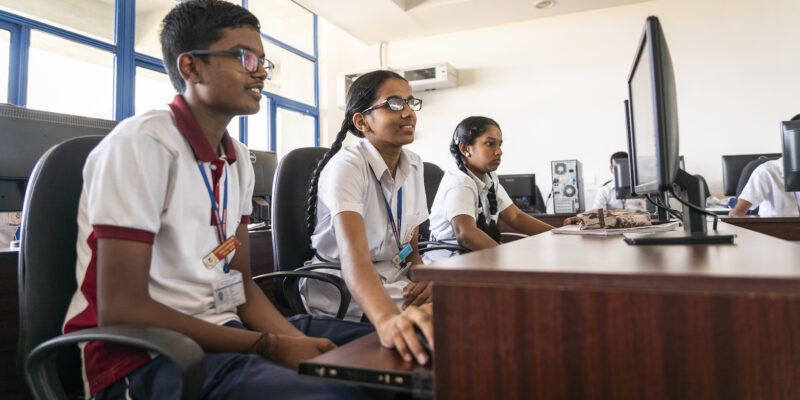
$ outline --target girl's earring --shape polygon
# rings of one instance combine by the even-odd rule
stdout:
[[[470,157],[470,153],[468,152],[466,152],[465,155],[466,157]]]

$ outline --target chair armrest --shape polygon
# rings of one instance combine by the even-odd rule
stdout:
[[[104,341],[136,347],[156,352],[166,357],[176,365],[181,379],[178,389],[181,399],[199,399],[205,375],[205,356],[203,350],[195,341],[180,333],[162,328],[120,325],[87,329],[58,336],[40,344],[29,354],[25,363],[25,378],[35,398],[40,399],[66,399],[56,368],[57,353],[63,349],[86,341]]]
[[[296,314],[302,314],[307,312],[301,301],[298,286],[299,282],[299,278],[309,278],[319,280],[333,285],[340,292],[340,304],[335,318],[343,319],[346,314],[348,308],[351,300],[351,295],[343,279],[337,276],[325,273],[302,270],[312,266],[306,266],[293,271],[282,271],[259,275],[252,278],[257,284],[266,279],[283,279],[283,289],[286,294],[285,298],[291,311]],[[331,268],[331,266],[319,266],[326,268]]]
[[[424,241],[418,243],[418,250],[420,254],[424,254],[425,252],[437,250],[446,250],[457,251],[461,254],[469,253],[471,250],[458,244],[449,243],[442,241]]]
[[[518,238],[526,238],[530,236],[524,234],[513,232],[501,232],[501,236],[515,237]]]

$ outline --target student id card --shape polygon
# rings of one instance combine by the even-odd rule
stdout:
[[[238,306],[245,303],[245,297],[242,274],[238,271],[232,269],[224,278],[217,281],[212,284],[215,302],[215,309],[217,313],[220,313],[233,310]]]

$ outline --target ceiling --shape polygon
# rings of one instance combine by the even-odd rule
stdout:
[[[292,0],[332,23],[367,44],[374,44],[468,30],[592,10],[642,2],[650,0],[555,0],[549,1],[552,5],[545,8],[537,8],[537,4],[543,0],[334,0]]]

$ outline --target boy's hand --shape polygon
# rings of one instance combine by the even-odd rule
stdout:
[[[576,217],[578,216],[572,216],[574,217],[569,217],[563,220],[562,224],[563,226],[575,224],[580,223],[580,218]]]
[[[303,336],[292,336],[269,334],[269,343],[265,346],[261,346],[255,352],[272,361],[296,370],[301,361],[308,360],[328,351],[335,349],[336,345],[326,338],[318,338]]]
[[[420,306],[432,301],[432,288],[433,284],[429,281],[424,281],[422,282],[410,282],[403,290],[404,303],[402,305],[402,309],[405,310],[409,305]]]

